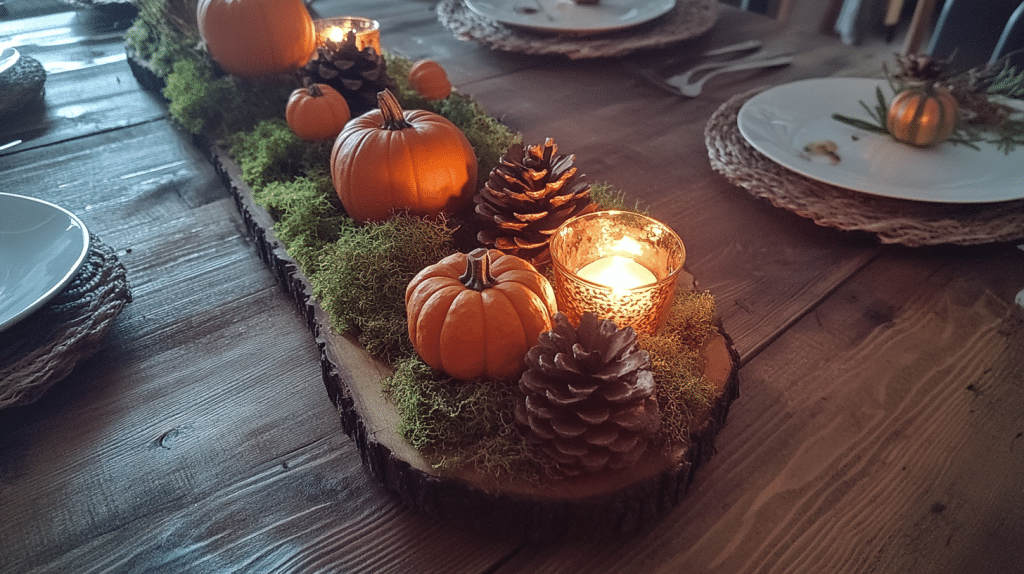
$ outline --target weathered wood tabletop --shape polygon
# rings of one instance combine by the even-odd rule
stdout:
[[[134,296],[97,353],[34,405],[0,411],[0,572],[378,572],[429,573],[634,572],[638,573],[861,572],[1024,572],[1024,254],[1018,245],[911,248],[881,245],[872,235],[830,230],[751,196],[710,169],[702,131],[710,115],[729,97],[756,87],[810,77],[876,75],[896,45],[846,46],[819,31],[813,6],[786,23],[723,6],[717,24],[700,38],[623,57],[579,61],[496,52],[459,40],[438,23],[431,0],[317,0],[312,8],[321,15],[358,14],[381,20],[383,47],[412,59],[430,57],[444,64],[456,86],[532,143],[552,136],[594,181],[609,181],[677,230],[688,248],[687,267],[716,298],[722,319],[742,359],[741,392],[717,441],[718,449],[680,505],[653,528],[619,539],[530,545],[502,540],[406,510],[369,477],[325,394],[317,349],[299,313],[254,251],[234,204],[207,160],[168,119],[164,103],[138,86],[125,61],[123,28],[90,9],[0,20],[0,40],[41,61],[48,71],[44,109],[2,120],[0,143],[24,141],[0,152],[0,190],[53,201],[77,213],[126,265]],[[707,48],[758,38],[774,50],[797,52],[788,68],[718,77],[697,99],[679,99],[637,80],[633,68],[683,69]]]

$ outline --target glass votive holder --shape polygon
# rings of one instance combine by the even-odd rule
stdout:
[[[377,53],[381,55],[380,36],[380,25],[378,21],[369,18],[349,16],[340,17],[318,20],[314,22],[318,46],[323,46],[327,38],[336,43],[344,41],[348,33],[355,32],[356,47],[361,51],[368,46],[372,47]]]
[[[551,238],[549,246],[555,277],[555,290],[558,309],[576,325],[584,312],[593,312],[601,318],[613,320],[619,328],[631,327],[639,333],[652,334],[657,332],[665,322],[671,307],[678,278],[685,260],[685,248],[682,241],[671,228],[647,216],[623,211],[599,211],[574,218],[564,223]]]

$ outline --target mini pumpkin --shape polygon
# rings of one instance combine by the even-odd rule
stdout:
[[[507,380],[518,377],[525,369],[524,356],[537,343],[539,335],[552,327],[552,316],[556,311],[555,297],[549,281],[527,261],[498,251],[479,248],[468,254],[456,253],[420,271],[408,285],[405,298],[409,335],[415,349],[426,364],[460,380],[486,379]]]
[[[428,217],[460,211],[468,205],[476,188],[477,160],[474,150],[460,129],[444,117],[426,110],[403,111],[394,95],[387,89],[378,94],[379,109],[370,111],[350,121],[336,139],[331,156],[331,176],[336,191],[347,213],[358,222],[386,220],[395,212],[406,211],[411,215]]]
[[[335,138],[351,118],[351,113],[345,98],[333,88],[324,84],[315,84],[296,89],[291,94],[286,107],[286,120],[289,126],[296,135],[305,141],[321,141]]]
[[[890,134],[899,141],[916,146],[925,147],[937,145],[950,137],[958,120],[958,105],[956,100],[946,89],[939,87],[908,88],[901,92],[894,98],[888,109],[886,127]]]
[[[446,98],[451,92],[451,84],[443,67],[434,60],[419,60],[413,64],[410,70],[408,79],[413,88],[423,97],[430,100],[438,100]]]
[[[265,76],[287,72],[304,66],[314,51],[316,44],[314,24],[302,0],[199,0],[196,10],[199,33],[213,59],[228,73],[246,77]]]

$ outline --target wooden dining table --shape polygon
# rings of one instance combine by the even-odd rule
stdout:
[[[369,475],[325,391],[320,353],[300,311],[258,255],[237,207],[202,149],[169,118],[165,101],[139,86],[126,61],[123,20],[95,8],[67,6],[49,13],[0,19],[0,41],[40,61],[48,72],[42,110],[1,118],[0,144],[22,140],[0,152],[0,191],[48,200],[76,213],[125,265],[133,296],[97,350],[35,403],[0,411],[0,572],[332,572],[490,574],[576,572],[685,573],[1024,573],[1024,244],[908,246],[885,244],[872,233],[826,227],[749,194],[710,167],[704,132],[709,117],[731,97],[759,87],[826,76],[877,76],[899,44],[872,40],[853,47],[820,30],[818,2],[799,2],[785,21],[720,4],[715,26],[694,38],[618,56],[583,59],[500,51],[457,38],[441,24],[430,0],[315,0],[309,7],[317,16],[361,15],[380,21],[382,49],[412,60],[431,58],[443,65],[455,87],[532,144],[552,137],[593,182],[606,182],[678,232],[687,247],[686,267],[716,301],[721,321],[739,356],[740,392],[716,441],[716,454],[701,468],[684,498],[652,526],[621,536],[534,543],[504,538],[409,509]],[[769,51],[794,53],[791,66],[718,76],[694,99],[672,95],[639,78],[639,68],[668,74],[698,63],[709,49],[749,39],[761,40]]]

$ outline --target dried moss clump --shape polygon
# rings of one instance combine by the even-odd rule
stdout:
[[[658,387],[658,400],[662,413],[661,439],[672,444],[687,441],[691,433],[700,429],[694,428],[694,422],[705,419],[714,405],[716,390],[703,375],[700,354],[710,336],[717,334],[715,301],[709,293],[689,291],[677,292],[665,328],[656,335],[640,335],[639,346],[650,353],[654,377]]]
[[[329,162],[332,142],[305,142],[295,135],[281,116],[259,121],[252,130],[236,132],[226,138],[230,155],[240,167],[245,181],[258,194],[267,183],[290,181],[298,177],[307,177],[319,180],[326,185],[330,183]]]
[[[467,467],[486,474],[534,480],[540,476],[543,467],[514,426],[514,387],[486,382],[465,382],[452,380],[434,371],[416,357],[397,363],[394,375],[382,381],[385,399],[394,404],[402,419],[398,431],[438,470],[450,470]]]
[[[366,224],[342,230],[337,241],[324,247],[317,255],[315,263],[305,269],[311,280],[315,294],[331,317],[333,326],[337,331],[355,333],[367,352],[392,362],[415,354],[408,337],[404,301],[405,289],[415,274],[428,265],[434,264],[454,251],[452,240],[453,230],[443,221],[432,221],[406,215],[399,215],[384,222]]]

